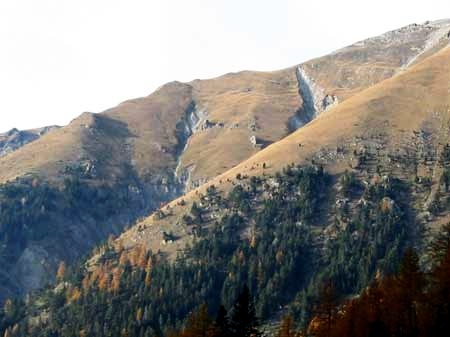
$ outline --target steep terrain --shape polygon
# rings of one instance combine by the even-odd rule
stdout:
[[[245,176],[245,182],[252,176],[272,175],[291,163],[301,164],[312,163],[322,165],[327,171],[337,176],[342,175],[346,170],[353,171],[368,183],[374,176],[382,176],[386,174],[418,184],[414,199],[416,211],[429,226],[440,222],[440,214],[433,215],[429,212],[437,197],[437,191],[442,184],[446,157],[448,149],[445,145],[450,143],[449,122],[450,114],[450,49],[446,48],[412,68],[369,88],[322,114],[312,122],[282,140],[271,145],[237,166],[212,180],[207,184],[170,203],[161,211],[168,214],[162,219],[159,213],[149,218],[122,235],[123,244],[132,246],[146,243],[154,252],[159,250],[174,253],[182,249],[191,238],[182,219],[183,215],[188,214],[193,200],[198,200],[200,194],[206,194],[207,188],[212,185],[221,190],[228,191]],[[164,232],[171,232],[180,239],[169,245],[162,244]]]
[[[440,20],[421,24],[412,24],[379,36],[360,41],[326,56],[309,61],[299,67],[305,75],[306,79],[312,82],[316,87],[324,88],[325,92],[314,90],[318,107],[328,100],[322,101],[326,94],[334,96],[341,102],[360,91],[396,74],[400,70],[402,70],[435,52],[448,44],[448,35],[450,28],[450,20]]]
[[[85,263],[70,270],[59,268],[57,285],[31,299],[24,312],[18,311],[13,320],[2,324],[19,336],[45,336],[52,333],[63,336],[90,335],[169,336],[172,328],[182,328],[186,316],[206,302],[213,315],[222,304],[229,310],[245,283],[254,297],[256,314],[268,323],[289,311],[303,327],[309,322],[323,284],[331,282],[344,299],[365,290],[375,277],[379,279],[396,271],[401,257],[408,247],[413,246],[422,254],[424,267],[430,267],[424,249],[427,229],[434,230],[450,213],[450,48],[446,47],[396,75],[351,97],[322,113],[314,120],[285,138],[267,147],[237,166],[162,208],[127,231],[117,239],[100,246]],[[21,304],[10,303],[13,309]]]
[[[314,157],[320,162],[346,157],[330,167],[331,171],[348,166],[350,159],[341,153],[341,143],[346,152],[355,150],[372,155],[379,145],[363,133],[370,129],[373,133],[387,125],[403,125],[390,115],[381,121],[382,116],[398,109],[417,109],[433,99],[416,102],[404,96],[405,89],[398,83],[398,98],[378,98],[382,89],[372,86],[395,76],[395,80],[410,76],[409,67],[438,52],[448,44],[449,21],[441,21],[406,27],[359,43],[301,65],[274,72],[245,71],[208,80],[196,80],[189,83],[170,82],[149,96],[125,102],[100,114],[84,113],[66,126],[52,131],[0,158],[0,182],[4,184],[1,199],[5,204],[1,230],[2,251],[15,252],[2,255],[4,288],[16,294],[38,287],[52,275],[59,260],[73,261],[111,233],[119,233],[121,229],[165,203],[211,180],[221,188],[238,175],[273,173],[291,162],[299,162]],[[163,217],[161,230],[156,224],[148,233],[140,234],[155,251],[159,248],[173,252],[185,246],[186,228],[177,224],[186,211],[177,206],[180,200],[171,205],[174,216]],[[181,238],[161,248],[164,231],[179,234]],[[414,138],[425,149],[434,138],[425,133]],[[134,236],[137,227],[123,236],[127,246],[141,241]],[[44,217],[38,219],[17,211],[29,207]],[[433,130],[437,121],[431,118],[420,120]],[[422,84],[409,90],[419,98],[424,87]],[[412,131],[410,127],[400,126],[401,131],[392,129],[392,134]],[[197,190],[182,198],[188,201],[197,194]],[[434,170],[428,166],[418,166],[418,170]],[[412,123],[410,116],[399,117]],[[363,98],[375,91],[374,98]],[[356,145],[349,151],[347,142]],[[52,231],[47,227],[50,223],[56,230]],[[407,145],[410,138],[402,138]],[[70,241],[70,252],[65,249]]]
[[[5,155],[16,150],[21,147],[39,138],[49,132],[59,127],[57,126],[49,126],[37,129],[20,131],[20,130],[14,128],[9,131],[5,133],[0,134],[0,157]]]
[[[141,176],[164,170],[174,174],[185,184],[188,179],[187,190],[236,165],[265,146],[284,137],[291,131],[308,122],[327,108],[345,100],[360,91],[392,76],[415,62],[447,45],[450,20],[414,24],[355,44],[328,55],[285,70],[272,72],[260,72],[244,71],[209,80],[198,80],[188,83],[173,82],[163,86],[150,96],[125,102],[103,113],[112,119],[123,123],[129,132],[128,142],[121,147],[128,152],[130,163]],[[92,138],[80,139],[82,133],[76,130],[80,125],[81,116],[66,127],[56,136],[42,139],[32,147],[26,147],[10,158],[0,160],[0,181],[4,182],[31,171],[50,179],[56,178],[62,166],[77,162],[80,156],[63,156],[67,147],[76,148],[83,140],[85,149],[89,149]],[[38,149],[44,159],[35,158]],[[56,148],[56,142],[62,143],[61,150]]]

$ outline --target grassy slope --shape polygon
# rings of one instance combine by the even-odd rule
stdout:
[[[102,151],[109,149],[108,155],[115,158],[98,163],[115,167],[111,170],[107,166],[100,168],[109,180],[121,174],[119,166],[130,163],[141,177],[161,173],[173,172],[177,164],[178,144],[175,135],[175,125],[183,116],[190,103],[195,102],[198,109],[206,111],[205,119],[218,123],[223,123],[223,127],[201,130],[190,138],[186,150],[181,158],[181,168],[191,168],[193,181],[203,182],[228,170],[257,152],[261,148],[252,146],[248,138],[253,135],[267,144],[277,141],[288,134],[287,124],[290,117],[303,108],[296,77],[296,66],[284,70],[272,72],[258,72],[248,71],[225,75],[211,80],[197,80],[186,84],[175,82],[167,84],[149,96],[125,102],[112,109],[105,111],[104,115],[116,121],[129,131],[127,135],[108,134],[108,139],[98,139],[104,132],[96,126],[97,136],[90,135],[84,125],[92,125],[94,117],[84,113],[67,126],[49,134],[0,159],[0,183],[28,173],[33,173],[52,179],[60,175],[65,166],[73,164],[81,160],[95,160],[103,155]],[[342,101],[372,85],[393,75],[401,69],[402,65],[422,52],[436,28],[418,25],[358,43],[326,56],[307,62],[302,66],[326,94],[337,94]],[[438,44],[429,51],[426,56],[444,46]],[[255,131],[251,130],[250,124],[255,125]]]
[[[394,75],[405,65],[419,61],[433,54],[447,44],[448,40],[445,36],[450,28],[448,20],[446,23],[433,22],[420,25],[414,24],[362,41],[341,49],[329,55],[306,62],[303,66],[307,73],[322,87],[327,88],[329,92],[339,97],[340,101],[347,99],[356,93]]]
[[[248,71],[235,74],[230,74],[211,80],[193,82],[195,99],[200,109],[204,109],[208,114],[206,118],[215,123],[223,123],[223,127],[210,129],[197,132],[190,140],[181,162],[184,167],[194,166],[193,173],[195,179],[210,178],[229,169],[258,151],[250,142],[249,138],[254,135],[264,143],[269,143],[279,140],[288,133],[288,121],[302,105],[302,101],[298,93],[298,87],[294,69],[269,73]],[[253,123],[255,130],[250,129]]]
[[[354,141],[357,136],[389,130],[394,135],[400,135],[404,144],[410,144],[411,131],[422,127],[425,121],[431,131],[443,125],[442,121],[431,118],[432,112],[441,112],[442,94],[448,92],[447,64],[438,67],[438,60],[446,53],[440,53],[425,72],[419,72],[423,64],[352,97],[351,95],[378,81],[390,76],[401,68],[401,53],[413,57],[421,51],[410,47],[410,35],[400,35],[398,42],[391,47],[399,50],[380,54],[380,50],[389,47],[381,42],[381,46],[376,49],[357,46],[308,63],[303,66],[307,69],[317,69],[311,64],[321,63],[318,73],[311,72],[326,94],[338,88],[347,94],[338,94],[342,103],[323,114],[315,121],[279,142],[275,142],[286,136],[288,119],[302,107],[302,99],[299,95],[295,67],[275,72],[242,72],[204,81],[195,81],[186,84],[175,82],[167,84],[148,97],[125,102],[101,114],[84,113],[67,126],[49,133],[37,140],[0,159],[0,183],[29,174],[38,176],[45,180],[61,181],[68,167],[95,167],[95,176],[88,184],[113,184],[137,176],[137,186],[148,183],[142,190],[147,189],[152,199],[146,206],[150,208],[157,202],[174,197],[173,189],[165,184],[171,177],[178,163],[179,145],[175,132],[177,122],[183,119],[186,111],[194,102],[198,108],[207,112],[206,118],[212,122],[223,123],[223,127],[200,130],[189,139],[187,147],[181,158],[181,167],[191,167],[194,180],[201,182],[220,175],[212,181],[216,185],[227,190],[226,180],[235,178],[237,173],[262,174],[262,163],[268,163],[267,173],[274,172],[289,163],[306,161],[326,147],[335,148],[339,144]],[[185,227],[179,225],[178,220],[187,211],[177,206],[174,202],[174,215],[160,223],[150,218],[144,222],[145,232],[139,232],[135,229],[124,234],[125,242],[130,245],[145,241],[155,250],[161,248],[172,252],[184,246],[189,237]],[[171,231],[183,237],[172,245],[161,247],[162,230]],[[248,142],[251,134],[273,145],[260,152]],[[344,160],[328,165],[330,169],[340,173],[352,160],[347,156]],[[339,69],[356,72],[352,82],[346,81],[347,77]],[[380,62],[390,63],[388,72],[377,72]],[[418,45],[425,45],[428,35],[418,38]],[[83,232],[78,230],[66,236],[72,238]],[[130,210],[124,206],[122,215],[126,216]],[[194,192],[184,198],[188,200],[196,196]],[[396,147],[400,141],[393,140],[392,147]],[[255,132],[248,125],[255,124]],[[51,246],[58,242],[45,242]]]
[[[447,127],[449,120],[450,95],[450,48],[446,48],[411,68],[366,90],[324,113],[308,125],[256,154],[245,161],[206,184],[169,204],[173,215],[158,221],[153,215],[122,235],[121,241],[126,247],[144,243],[154,251],[158,250],[173,253],[180,249],[191,239],[187,234],[187,230],[181,220],[182,215],[188,213],[192,201],[197,199],[199,193],[205,193],[208,186],[213,184],[223,190],[229,189],[237,174],[248,175],[273,174],[290,163],[305,163],[325,149],[333,149],[342,144],[346,149],[343,156],[336,160],[324,161],[326,169],[334,173],[341,173],[352,166],[353,148],[359,146],[357,139],[371,140],[382,135],[384,143],[383,152],[391,154],[405,149],[414,151],[414,133],[426,129],[437,134],[433,146],[438,150],[439,145],[450,141]],[[162,245],[162,231],[172,232],[182,238],[171,245]],[[403,174],[408,171],[393,166],[393,173]],[[181,199],[187,202],[186,206],[179,206]],[[439,181],[439,176],[434,176],[434,185]],[[267,163],[267,168],[262,170],[263,163]],[[166,206],[162,211],[168,211]]]

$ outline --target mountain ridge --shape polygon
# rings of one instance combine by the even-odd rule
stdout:
[[[26,180],[26,193],[33,193],[37,186],[51,186],[53,193],[67,193],[66,198],[59,198],[56,209],[69,209],[77,214],[79,205],[72,198],[84,198],[81,192],[104,203],[104,195],[92,194],[95,189],[117,195],[110,213],[99,215],[92,208],[87,220],[81,215],[75,226],[80,226],[80,232],[88,233],[97,216],[108,225],[99,229],[101,234],[89,241],[89,248],[77,241],[74,256],[61,254],[61,242],[54,238],[57,254],[49,254],[50,270],[56,270],[56,260],[72,261],[111,233],[117,234],[125,226],[174,199],[170,206],[182,201],[177,198],[186,192],[195,195],[196,191],[205,191],[207,181],[219,185],[220,180],[235,180],[238,173],[244,175],[268,173],[277,167],[275,162],[285,163],[292,153],[316,150],[329,157],[331,151],[321,150],[319,140],[325,144],[329,136],[324,132],[306,139],[296,139],[297,127],[303,134],[334,113],[348,107],[352,98],[376,84],[410,70],[411,63],[405,70],[404,64],[416,56],[416,64],[431,57],[448,45],[448,36],[442,35],[433,45],[428,43],[437,31],[441,34],[449,25],[444,21],[442,28],[430,23],[397,30],[393,39],[350,46],[332,54],[281,70],[270,72],[247,71],[227,74],[210,80],[195,80],[189,83],[173,82],[164,85],[149,96],[126,101],[99,114],[85,113],[77,117],[67,126],[54,130],[0,158],[0,182],[11,187],[22,179]],[[28,247],[35,247],[43,257],[48,248],[40,242],[28,238],[14,258],[18,265],[13,267],[33,275],[34,265],[21,265]],[[271,160],[263,160],[266,153],[283,149]],[[163,233],[158,230],[155,234],[155,244],[160,245]],[[57,225],[64,227],[64,216],[55,215]],[[43,283],[36,281],[21,291],[28,291]],[[327,121],[329,130],[334,130],[338,120]],[[130,212],[128,202],[140,210]],[[338,150],[333,150],[331,156],[339,156]],[[46,275],[36,271],[44,280]],[[370,105],[384,104],[373,101]],[[295,155],[291,161],[299,161]],[[113,218],[118,222],[112,226]]]
[[[427,110],[438,108],[443,120],[444,127],[450,120],[450,104],[448,93],[450,82],[450,48],[445,48],[430,59],[424,60],[407,72],[402,72],[338,105],[325,112],[303,128],[261,151],[237,166],[193,191],[167,204],[161,211],[170,210],[166,219],[161,220],[154,214],[122,235],[119,241],[125,247],[141,244],[148,238],[151,251],[168,251],[173,254],[181,250],[188,241],[173,242],[174,248],[162,244],[163,238],[161,233],[173,231],[174,235],[183,238],[182,215],[189,213],[189,208],[194,199],[198,202],[199,195],[206,195],[208,187],[212,185],[219,189],[228,191],[239,181],[238,176],[247,177],[272,174],[291,163],[304,163],[312,160],[323,165],[333,174],[342,174],[344,170],[359,166],[354,157],[353,149],[369,151],[381,146],[385,148],[388,159],[400,144],[398,151],[407,151],[422,123],[442,123]],[[389,116],[391,110],[385,110],[383,98],[391,104],[396,101],[396,111],[402,111],[405,116],[400,120],[396,117],[387,123],[378,112],[383,112],[384,116]],[[402,95],[410,90],[414,97],[420,98],[420,102],[410,98],[405,98],[398,104],[398,96],[395,101],[390,98],[391,92],[399,91]],[[379,139],[378,130],[390,131],[392,136],[405,133],[409,129],[405,139],[393,138],[391,143],[384,141],[390,137],[386,135]],[[442,138],[434,139],[432,145],[439,148],[434,156],[438,156],[443,147],[439,143],[450,142],[448,131]],[[433,186],[439,186],[440,180],[441,168],[432,168],[433,177],[432,182]],[[430,175],[430,169],[418,166],[417,171],[409,174]],[[417,76],[426,78],[424,84],[415,83]],[[424,95],[426,89],[434,89],[433,95]],[[334,133],[322,132],[320,128],[327,130],[334,129]],[[427,203],[422,205],[422,212],[427,212]],[[401,122],[405,129],[399,130],[397,126]],[[401,168],[400,175],[404,176],[405,168]],[[409,110],[415,113],[412,117],[407,114]],[[342,113],[346,114],[346,119],[342,119]],[[366,127],[367,122],[371,124],[371,128]],[[146,237],[145,230],[150,231]],[[392,173],[397,172],[394,166]],[[435,101],[445,103],[431,103]],[[350,138],[345,134],[352,134]],[[350,145],[351,149],[344,149]],[[438,215],[436,222],[440,222]],[[347,156],[342,155],[347,151]],[[375,173],[373,168],[371,174]],[[135,238],[140,237],[140,241]]]
[[[450,212],[450,95],[450,48],[447,47],[400,73],[364,90],[322,113],[310,123],[281,140],[267,147],[229,171],[165,206],[124,233],[117,239],[98,247],[86,264],[65,276],[60,272],[59,284],[33,299],[17,330],[26,327],[40,336],[50,331],[78,333],[82,328],[94,335],[127,333],[131,335],[148,334],[168,335],[171,329],[182,329],[189,314],[203,302],[214,312],[221,304],[229,309],[244,283],[251,289],[257,315],[268,323],[289,311],[304,328],[312,319],[322,284],[332,284],[343,297],[351,298],[376,280],[394,272],[403,253],[412,245],[426,259],[425,244],[428,232]],[[95,313],[89,309],[95,304]]]

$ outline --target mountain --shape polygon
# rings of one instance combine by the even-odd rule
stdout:
[[[48,126],[41,128],[30,130],[21,131],[15,128],[12,129],[5,133],[0,134],[0,157],[5,155],[16,150],[21,147],[39,138],[49,132],[59,127],[57,126]]]
[[[272,174],[292,162],[300,163],[310,159],[330,167],[330,174],[342,173],[344,169],[367,164],[368,176],[376,170],[374,157],[380,149],[386,162],[395,162],[397,145],[415,142],[426,152],[437,142],[445,142],[445,137],[436,141],[438,119],[423,116],[431,111],[441,116],[439,109],[445,89],[445,59],[450,20],[411,25],[355,44],[323,57],[283,70],[271,72],[244,71],[208,80],[196,80],[189,83],[169,82],[147,97],[127,101],[100,114],[84,113],[65,126],[54,130],[0,158],[0,187],[1,216],[0,233],[2,266],[0,276],[4,297],[20,294],[39,287],[52,278],[60,260],[71,263],[113,234],[118,234],[127,226],[166,203],[184,194],[188,194],[170,204],[169,212],[164,208],[122,235],[120,240],[126,248],[144,243],[156,251],[174,253],[193,238],[181,220],[196,197],[212,184],[223,190],[230,189],[238,176]],[[441,147],[436,146],[431,163],[417,163],[418,179],[431,176]],[[435,193],[439,175],[435,173],[431,190]],[[140,233],[140,228],[147,228],[149,223],[152,231]],[[171,231],[177,240],[166,240]],[[366,156],[371,163],[361,163]],[[409,152],[402,148],[401,156]],[[434,200],[430,193],[429,204]],[[173,244],[161,245],[167,241]]]
[[[90,132],[102,132],[102,120],[110,120],[122,125],[129,133],[119,149],[128,155],[128,164],[133,165],[139,176],[154,175],[165,175],[160,171],[170,171],[183,184],[189,179],[188,189],[225,171],[257,152],[258,148],[250,139],[253,135],[262,147],[284,137],[291,131],[309,121],[329,106],[345,100],[356,93],[389,77],[446,45],[448,40],[449,21],[443,20],[420,25],[414,24],[355,44],[328,55],[285,70],[272,72],[256,72],[246,71],[209,80],[198,80],[188,83],[173,82],[163,86],[150,96],[128,101],[101,114],[85,113],[60,130],[57,135],[45,138],[0,161],[1,172],[0,181],[4,182],[32,171],[37,175],[55,180],[63,167],[81,161],[95,161],[95,137],[84,133],[90,128]],[[105,178],[114,178],[114,173],[105,171]],[[38,151],[43,154],[41,161],[34,155]]]
[[[367,183],[376,175],[381,176],[388,174],[401,179],[421,182],[426,181],[429,186],[423,190],[419,188],[415,197],[417,212],[425,217],[428,227],[445,221],[439,216],[433,217],[428,211],[439,196],[436,192],[441,184],[446,171],[443,159],[447,155],[449,140],[448,126],[449,118],[449,91],[450,49],[444,48],[415,65],[358,93],[326,111],[309,123],[281,140],[269,146],[233,168],[211,180],[206,184],[167,204],[162,210],[170,209],[169,216],[163,219],[156,213],[121,236],[125,244],[137,245],[146,241],[153,251],[166,251],[173,252],[182,249],[188,236],[182,234],[186,232],[181,219],[184,214],[188,214],[193,200],[197,200],[199,195],[206,195],[208,187],[213,185],[223,191],[230,191],[243,176],[247,180],[253,176],[273,175],[292,163],[299,164],[312,163],[323,166],[327,171],[338,177],[348,171],[354,171]],[[176,244],[176,250],[162,244],[162,232],[172,232],[181,238]],[[142,228],[148,228],[148,237],[142,232]]]
[[[70,267],[59,265],[56,284],[29,298],[26,303],[8,301],[1,322],[4,329],[18,336],[80,336],[128,335],[132,336],[175,335],[174,330],[200,329],[211,324],[208,314],[220,312],[236,326],[236,312],[246,306],[253,325],[256,314],[268,327],[288,311],[305,328],[309,325],[310,332],[324,327],[315,323],[339,310],[336,306],[339,298],[349,299],[360,293],[362,297],[346,302],[361,306],[368,300],[377,308],[388,308],[375,296],[388,300],[395,318],[409,308],[424,322],[434,322],[428,312],[437,312],[439,317],[446,317],[440,310],[448,307],[448,293],[422,292],[419,277],[426,277],[432,288],[448,290],[448,227],[446,236],[439,236],[446,257],[442,268],[431,263],[426,240],[449,219],[450,209],[450,95],[450,48],[443,47],[392,76],[357,93],[320,113],[313,120],[284,138],[266,147],[236,166],[166,205],[125,232],[118,238],[99,245],[84,262]],[[331,325],[337,324],[342,331],[350,331],[352,326],[346,325],[348,315],[356,316],[374,328],[372,316],[341,308],[342,312]],[[391,328],[398,329],[399,324],[383,311],[378,316]],[[436,300],[438,308],[416,307],[414,303],[427,303],[422,294]],[[414,247],[421,256],[424,270],[432,270],[431,274],[421,273],[419,256],[409,247]],[[428,336],[426,330],[417,335]],[[391,276],[399,269],[399,276]]]

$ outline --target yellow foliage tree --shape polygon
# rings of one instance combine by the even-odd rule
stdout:
[[[66,265],[64,261],[61,261],[59,265],[57,270],[56,277],[57,281],[62,281],[64,279],[66,272]]]
[[[142,308],[138,308],[136,314],[136,321],[139,323],[141,323],[143,316],[143,312]]]

